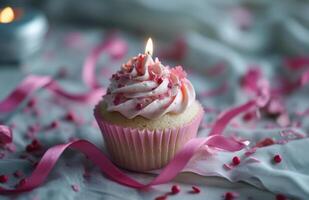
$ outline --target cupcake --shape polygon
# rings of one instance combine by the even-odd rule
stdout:
[[[204,113],[201,105],[195,99],[195,91],[191,83],[186,77],[186,73],[180,65],[173,68],[162,65],[157,57],[154,61],[150,54],[141,54],[134,57],[121,67],[121,69],[112,75],[107,92],[94,110],[95,117],[103,135],[106,146],[111,158],[116,165],[129,170],[138,171],[147,171],[157,169],[165,166],[184,145],[188,141],[196,136],[199,125]]]

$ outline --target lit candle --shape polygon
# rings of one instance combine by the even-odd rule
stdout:
[[[151,56],[152,56],[153,52],[153,43],[151,38],[149,38],[146,45],[145,50],[145,54],[147,54]]]
[[[47,21],[43,14],[37,10],[33,8],[18,8],[7,7],[0,9],[0,62],[18,62],[28,57],[37,51],[40,47],[42,43],[43,38],[47,31]]]

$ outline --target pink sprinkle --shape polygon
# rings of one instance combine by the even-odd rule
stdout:
[[[260,160],[256,158],[251,156],[252,157],[248,157],[248,160],[247,158],[246,163],[260,163],[261,161]]]
[[[177,66],[175,67],[170,69],[170,72],[178,77],[180,80],[186,78],[187,74],[186,73],[181,66]]]
[[[282,161],[282,157],[278,154],[273,157],[273,161],[276,163],[280,163]]]
[[[8,176],[4,175],[0,175],[0,183],[6,183],[8,180]]]
[[[157,83],[160,84],[163,82],[163,78],[161,77],[157,79]]]
[[[71,185],[71,186],[73,190],[73,191],[78,192],[80,191],[80,189],[79,185],[75,184]]]
[[[141,103],[137,103],[135,108],[138,110],[141,110],[143,108],[143,104]]]
[[[252,148],[251,148],[244,153],[246,155],[244,156],[249,156],[255,153],[257,149],[258,148],[254,147]]]
[[[165,195],[157,197],[156,196],[155,200],[166,200],[167,198],[167,196]]]
[[[276,196],[276,200],[286,200],[287,198],[282,194],[277,194]]]
[[[269,146],[275,144],[275,141],[271,138],[266,138],[258,142],[255,146],[256,147],[264,147]]]
[[[197,186],[192,186],[192,193],[200,193],[201,191],[199,187]]]
[[[23,176],[23,173],[21,171],[17,170],[18,171],[15,171],[13,175],[15,176],[13,177],[19,178]]]
[[[180,192],[180,186],[178,185],[173,185],[171,189],[171,193],[174,194],[176,194]]]
[[[239,165],[241,161],[239,157],[238,156],[234,156],[232,160],[233,165],[235,165],[235,166]]]
[[[223,164],[223,167],[228,170],[234,169],[232,168],[234,167],[229,164]]]

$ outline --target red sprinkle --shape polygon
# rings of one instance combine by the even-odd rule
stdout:
[[[35,106],[36,104],[36,99],[30,99],[28,103],[27,104],[28,107],[31,108]]]
[[[174,194],[176,194],[180,192],[180,186],[178,185],[173,185],[171,189],[171,193]]]
[[[235,196],[232,192],[226,192],[224,197],[225,199],[226,200],[232,200],[236,197]]]
[[[282,157],[278,154],[273,157],[273,161],[276,163],[280,163],[282,161]]]
[[[50,124],[50,128],[54,129],[58,127],[59,127],[59,121],[54,121]]]
[[[172,87],[172,83],[170,83],[172,82],[168,83],[168,88],[171,89]]]
[[[276,196],[276,200],[286,200],[287,198],[282,194],[277,194]]]
[[[163,78],[161,77],[157,79],[157,83],[160,84],[163,82]]]
[[[199,187],[197,186],[192,186],[192,190],[194,190],[191,192],[196,193],[200,193],[201,191]]]
[[[6,183],[8,180],[8,176],[4,175],[0,175],[0,183]]]
[[[138,110],[141,110],[143,108],[143,104],[139,103],[137,103],[135,108]]]
[[[166,200],[167,198],[167,196],[165,195],[157,197],[156,196],[155,200]]]
[[[235,165],[235,166],[239,165],[241,161],[239,157],[238,156],[234,156],[232,160],[233,165]]]
[[[33,152],[40,150],[42,146],[41,146],[40,142],[36,139],[34,139],[30,144],[26,146],[26,151],[30,153]]]
[[[243,115],[243,120],[247,122],[252,120],[256,117],[256,113],[254,112],[248,112]]]
[[[68,112],[65,117],[66,120],[71,121],[75,121],[76,119],[76,115],[72,112]]]
[[[121,100],[121,98],[118,94],[117,97],[116,95],[113,101],[114,105],[116,105],[120,104]]]

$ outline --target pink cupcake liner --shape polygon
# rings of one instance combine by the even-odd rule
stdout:
[[[94,115],[103,135],[107,149],[114,163],[120,167],[134,171],[147,171],[161,168],[167,164],[174,156],[178,150],[182,148],[184,144],[197,135],[197,131],[204,112],[201,110],[197,116],[190,122],[179,127],[171,128],[150,130],[124,127],[107,122],[100,116],[98,106],[94,109]]]

